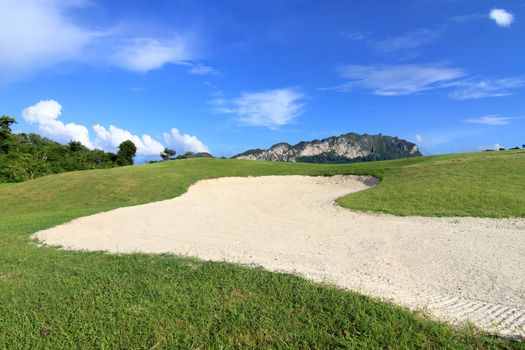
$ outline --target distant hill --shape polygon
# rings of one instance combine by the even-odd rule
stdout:
[[[188,156],[188,158],[214,158],[214,156],[207,152],[199,152],[195,153],[191,154],[193,155]]]
[[[326,163],[349,163],[365,161],[382,160],[394,159],[407,157],[422,156],[416,144],[410,142],[396,137],[381,135],[362,135],[355,133],[348,133],[338,136],[330,137],[325,139],[301,142],[295,145],[291,145],[287,143],[279,143],[272,146],[268,150],[256,149],[250,150],[234,156],[231,158],[238,159],[295,162]]]

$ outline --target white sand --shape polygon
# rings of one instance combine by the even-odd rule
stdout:
[[[201,181],[191,187],[187,193],[174,199],[115,210],[77,219],[69,223],[36,233],[35,237],[48,245],[60,245],[67,249],[157,253],[166,252],[208,259],[260,265],[269,270],[294,272],[317,281],[328,281],[343,287],[419,309],[423,308],[437,318],[454,322],[470,321],[487,330],[513,336],[525,336],[525,219],[440,218],[402,217],[355,212],[335,206],[334,199],[350,192],[362,190],[375,183],[374,179],[354,177],[337,176],[330,178],[295,176],[270,176],[272,177],[227,178]]]

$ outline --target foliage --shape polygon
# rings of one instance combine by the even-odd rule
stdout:
[[[523,344],[491,336],[472,328],[453,328],[397,306],[326,285],[313,283],[292,275],[272,273],[256,268],[163,255],[119,254],[76,252],[29,244],[28,237],[32,233],[79,217],[113,209],[176,197],[184,193],[191,184],[201,179],[229,176],[370,174],[381,178],[382,182],[374,188],[341,198],[340,203],[351,208],[407,215],[525,216],[525,150],[426,157],[368,163],[329,165],[210,159],[193,159],[140,166],[77,172],[45,177],[19,184],[0,184],[0,348],[25,349],[103,348],[107,349],[276,348],[431,349],[524,349]]]
[[[73,140],[68,143],[68,145],[69,149],[73,152],[77,152],[82,150],[86,148],[78,141],[73,141]]]
[[[66,146],[34,134],[12,134],[10,126],[17,121],[12,118],[3,115],[0,119],[0,182],[21,182],[45,175],[77,170],[82,170],[104,168],[109,168],[117,166],[117,159],[116,155],[99,150],[91,150],[77,141],[72,141]]]
[[[133,165],[133,159],[136,155],[137,149],[135,145],[132,141],[128,140],[126,140],[121,143],[118,147],[117,159],[117,163],[121,166]]]
[[[162,160],[166,161],[167,160],[173,159],[172,157],[176,155],[176,151],[172,149],[166,148],[160,154]]]
[[[9,153],[9,149],[11,145],[10,143],[12,138],[11,133],[12,132],[10,126],[15,123],[16,123],[15,119],[5,115],[3,115],[0,119],[0,152],[7,154]]]

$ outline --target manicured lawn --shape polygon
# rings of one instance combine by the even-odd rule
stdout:
[[[341,198],[338,202],[345,207],[407,215],[525,216],[525,151],[505,152],[416,158],[395,161],[342,165],[324,165],[200,159],[168,162],[142,166],[79,172],[49,176],[18,184],[0,184],[0,348],[26,349],[95,348],[99,349],[230,348],[525,348],[524,344],[489,336],[471,329],[456,329],[395,306],[325,285],[315,284],[293,275],[271,273],[259,269],[164,255],[112,255],[101,253],[69,252],[51,248],[40,248],[27,240],[31,233],[82,216],[119,207],[170,198],[181,194],[194,182],[205,177],[297,174],[326,175],[349,173],[377,175],[383,182],[375,188]]]
[[[384,176],[381,185],[367,191],[346,196],[338,201],[340,205],[354,209],[375,211],[401,215],[444,216],[509,217],[525,217],[525,150],[518,151],[474,153],[415,158],[395,161],[357,164],[355,170]]]

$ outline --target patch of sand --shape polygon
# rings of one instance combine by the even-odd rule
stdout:
[[[445,218],[404,217],[356,212],[338,207],[333,200],[350,192],[362,190],[375,184],[375,179],[350,176],[318,177],[292,176],[269,176],[265,177],[225,178],[201,181],[189,188],[188,192],[174,199],[115,210],[77,219],[69,223],[37,233],[33,236],[47,245],[59,245],[67,249],[118,252],[172,253],[214,260],[260,265],[269,270],[292,272],[317,281],[328,281],[342,287],[418,309],[423,308],[435,317],[452,322],[470,321],[487,330],[516,337],[525,336],[525,219]]]

